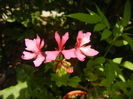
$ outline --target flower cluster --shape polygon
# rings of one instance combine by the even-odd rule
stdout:
[[[40,49],[42,49],[45,43],[44,44],[44,40],[41,40],[39,36],[37,35],[38,36],[34,39],[33,40],[29,39],[25,39],[25,43],[26,47],[25,50],[27,51],[23,51],[22,59],[27,60],[36,59],[33,62],[35,66],[36,67],[40,66],[43,62],[45,63],[50,62],[56,60],[57,56],[63,55],[65,59],[77,58],[78,60],[83,61],[84,61],[86,56],[94,56],[98,54],[98,50],[97,52],[96,50],[91,48],[91,45],[87,44],[90,42],[90,38],[91,34],[90,32],[84,33],[82,32],[84,31],[79,31],[76,40],[77,41],[74,48],[70,49],[63,49],[65,48],[64,46],[67,41],[69,38],[69,34],[68,32],[66,33],[61,37],[60,36],[57,31],[56,33],[55,31],[55,39],[58,45],[58,49],[57,49],[54,51],[46,51],[44,52]]]

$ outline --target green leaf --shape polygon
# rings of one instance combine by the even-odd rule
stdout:
[[[112,33],[110,30],[106,29],[102,32],[101,36],[101,40],[104,40],[110,37]]]
[[[132,80],[128,80],[127,83],[129,87],[133,89],[133,80],[131,79]]]
[[[81,81],[79,77],[77,76],[75,76],[71,78],[68,80],[68,85],[73,87],[77,87],[78,86],[80,81]]]
[[[105,58],[103,57],[99,57],[95,59],[94,62],[96,64],[103,64],[105,62]]]
[[[20,96],[20,91],[22,91],[23,89],[26,89],[28,86],[26,82],[18,82],[18,84],[14,86],[11,86],[11,87],[5,89],[0,91],[0,95],[2,97],[2,99],[7,99],[11,97],[13,97],[13,99],[18,99],[18,97]],[[23,94],[22,96],[24,97],[26,91]],[[26,96],[25,97],[26,97]],[[27,98],[26,99],[27,99]]]
[[[117,73],[118,77],[124,82],[126,81],[121,71],[118,70]],[[117,57],[119,58],[114,58],[112,61],[117,64],[121,64],[122,60],[122,57]]]
[[[119,64],[122,62],[122,57],[118,57],[120,58],[115,58],[114,57],[113,62]]]
[[[8,16],[7,21],[7,22],[11,22],[11,23],[16,21],[16,19],[14,17],[10,16]]]
[[[133,70],[133,63],[129,61],[126,61],[122,63],[122,66],[130,70]]]
[[[53,68],[55,64],[52,62],[45,64],[44,71],[44,72],[48,72],[49,70],[53,69]]]
[[[93,11],[91,11],[91,10],[87,8],[87,12],[88,11],[90,15],[95,15],[93,14],[98,15]]]
[[[103,12],[102,12],[98,6],[96,6],[97,10],[99,14],[102,19],[102,22],[106,25],[109,30],[110,26],[110,25],[108,20],[105,16]]]
[[[110,62],[105,64],[105,70],[104,68],[106,79],[102,82],[106,87],[110,87],[111,84],[113,84],[113,82],[115,79],[117,75],[115,74],[119,74],[120,70],[118,66],[118,65],[111,61]]]
[[[115,25],[113,29],[113,36],[116,37],[120,37],[123,32],[124,28],[121,24],[121,21],[118,21]]]
[[[126,82],[116,82],[113,87],[115,88],[119,88],[121,90],[126,94],[128,94],[127,86],[128,88],[128,86]]]
[[[129,26],[124,29],[125,31],[133,29],[133,26]]]
[[[99,16],[95,14],[91,15],[83,13],[73,13],[75,14],[71,14],[67,15],[68,17],[76,19],[80,21],[85,22],[90,24],[94,24],[100,22],[101,20],[101,18]]]
[[[99,31],[103,30],[106,26],[102,23],[99,23],[95,25],[94,30],[95,31]]]
[[[128,91],[128,96],[131,96],[128,98],[132,99],[133,95],[133,80],[132,79],[127,81],[128,87],[127,89]],[[129,88],[132,90],[129,90],[128,89]]]
[[[131,18],[131,6],[129,0],[127,0],[126,4],[125,5],[123,17],[122,25],[125,26],[127,25]]]
[[[122,80],[120,81],[126,82],[126,81],[123,75],[122,74],[118,74],[118,77]]]
[[[129,37],[127,33],[124,33],[122,36],[129,44],[132,50],[133,50],[133,39],[130,37]]]
[[[28,25],[30,21],[31,20],[27,19],[26,20],[21,22],[21,24],[22,24],[26,27],[28,27]]]
[[[88,72],[86,71],[85,75],[85,79],[88,81],[96,81],[98,77],[96,74],[89,71]]]
[[[43,88],[35,85],[34,88],[35,89],[31,89],[31,93],[35,93],[33,94],[32,95],[32,99],[44,99],[47,97],[47,99],[53,99],[54,98],[50,91],[47,89],[45,88],[47,87],[43,87]],[[56,92],[57,92],[57,91],[56,90]],[[35,98],[33,98],[33,97],[34,97]],[[29,97],[29,99],[30,99],[30,98]]]
[[[107,81],[111,84],[113,81],[115,77],[115,67],[114,69],[115,65],[114,64],[110,64],[108,62],[105,66],[105,72],[107,79]]]
[[[51,74],[51,80],[54,81],[55,81],[56,85],[59,87],[63,86],[67,86],[76,87],[79,83],[81,81],[79,77],[77,76],[72,77],[70,78],[68,74],[60,76],[59,76],[56,74]]]
[[[123,46],[128,44],[128,42],[124,40],[116,40],[115,43],[112,44],[118,47]]]
[[[56,85],[59,87],[63,86],[67,86],[68,83],[67,82],[69,78],[69,76],[67,75],[58,76],[57,74],[51,74],[51,80],[54,81],[55,81]]]
[[[17,80],[21,81],[25,81],[30,77],[31,77],[32,74],[36,71],[37,71],[37,68],[35,68],[29,65],[25,64],[20,64],[16,69],[16,74]],[[22,75],[23,75],[23,76],[22,77]]]
[[[87,68],[90,69],[93,67],[94,63],[94,62],[91,58],[87,63]]]

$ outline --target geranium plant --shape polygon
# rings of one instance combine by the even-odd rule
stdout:
[[[69,34],[68,32],[63,35],[61,39],[60,34],[59,36],[58,32],[55,32],[55,39],[58,45],[58,49],[57,49],[54,51],[44,51],[44,53],[41,49],[43,48],[44,44],[44,40],[41,40],[39,36],[37,35],[38,36],[34,39],[33,40],[29,39],[25,39],[25,43],[26,47],[25,50],[28,50],[23,52],[22,59],[26,60],[30,60],[34,58],[36,59],[33,62],[35,66],[36,67],[40,66],[42,63],[46,63],[49,62],[54,61],[59,65],[61,65],[57,67],[59,67],[63,66],[66,70],[67,72],[72,73],[73,71],[69,64],[68,65],[66,60],[65,62],[66,58],[68,60],[72,58],[76,58],[81,61],[84,61],[86,56],[94,56],[98,54],[99,52],[93,49],[89,43],[90,42],[90,38],[91,34],[90,32],[84,33],[82,32],[84,31],[80,31],[79,30],[78,35],[76,39],[77,41],[74,48],[66,50],[63,48],[65,48],[65,44],[69,38]],[[58,59],[56,58],[59,57]]]

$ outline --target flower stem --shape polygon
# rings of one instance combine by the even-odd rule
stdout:
[[[113,45],[113,44],[117,38],[117,36],[115,36],[112,41],[110,45],[104,55],[104,57],[106,57],[108,53]]]

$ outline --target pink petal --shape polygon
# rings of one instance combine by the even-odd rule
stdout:
[[[87,56],[94,56],[98,54],[99,52],[94,49],[92,49],[90,45],[89,46],[83,47],[80,48],[81,52]]]
[[[79,38],[83,38],[83,31],[82,30],[78,32],[77,41]]]
[[[81,46],[85,44],[90,42],[90,38],[91,34],[90,32],[84,33],[82,32],[84,31],[79,31],[78,34],[77,39],[77,43],[80,43],[80,47]]]
[[[69,37],[69,33],[67,31],[62,37],[62,41],[61,44],[62,42],[61,46],[63,47],[66,42],[67,41]]]
[[[37,38],[33,40],[37,41],[36,42],[36,45],[39,50],[40,46],[40,41],[41,41],[39,36],[37,34]]]
[[[36,41],[36,45],[38,49],[41,49],[44,45],[44,40],[41,41],[40,37],[37,35],[37,38],[35,39]]]
[[[41,54],[39,54],[33,62],[35,66],[36,67],[40,66],[44,60],[46,58]]]
[[[45,52],[46,56],[46,61],[44,62],[50,62],[56,59],[56,58],[60,52],[61,51],[47,51]]]
[[[22,56],[21,57],[22,59],[27,60],[33,59],[33,58],[37,56],[33,53],[24,51]]]
[[[64,50],[63,49],[62,53],[66,59],[75,58],[76,57],[75,53],[75,49],[73,48],[74,49]]]
[[[59,34],[57,33],[59,32],[55,32],[55,39],[57,43],[59,48],[61,48],[61,39]]]
[[[75,52],[76,56],[80,61],[84,61],[85,59],[85,55],[82,54],[79,49],[76,49]]]
[[[35,40],[25,39],[25,41],[26,49],[25,47],[26,50],[35,52],[39,50],[38,49],[36,45],[36,40],[34,39]]]
[[[40,49],[43,48],[44,44],[44,40],[42,40],[40,45]]]
[[[82,39],[81,46],[90,42],[90,38],[91,34],[90,32],[86,32],[88,33],[84,33],[84,38]]]

